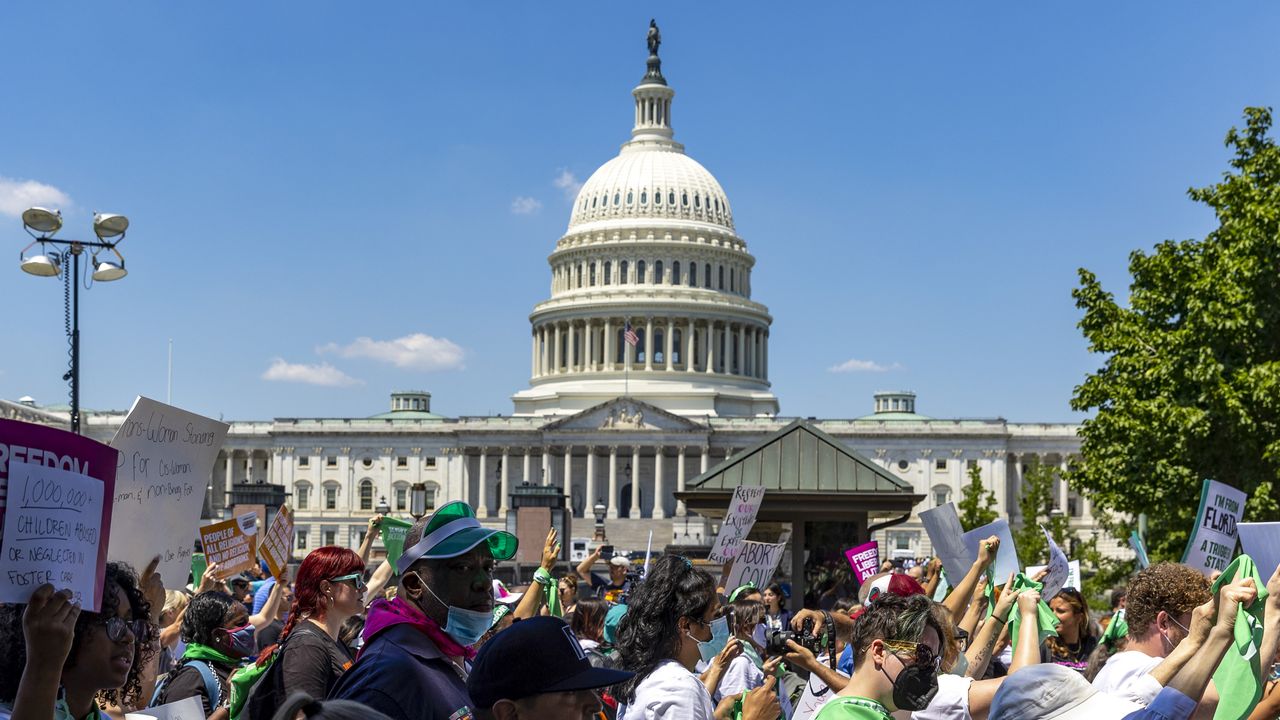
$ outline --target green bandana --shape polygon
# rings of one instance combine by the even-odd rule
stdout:
[[[542,586],[549,614],[555,617],[563,617],[563,610],[558,590],[558,584],[553,576],[546,569],[539,567],[535,572],[534,581]],[[531,586],[528,591],[534,591]]]
[[[192,659],[206,661],[212,661],[231,666],[238,666],[243,663],[243,659],[230,656],[212,647],[198,643],[191,643],[187,645],[182,657],[183,660]]]
[[[1037,629],[1039,636],[1038,643],[1042,643],[1048,637],[1057,635],[1057,629],[1059,622],[1055,614],[1043,599],[1038,602],[1037,613]],[[1019,593],[1026,589],[1043,590],[1043,584],[1028,578],[1023,573],[1018,573],[1015,577],[1012,586],[1013,591]],[[1010,616],[1008,625],[1010,637],[1010,644],[1016,651],[1021,618],[1021,612],[1015,607]]]
[[[1263,631],[1263,616],[1267,591],[1253,560],[1247,555],[1239,555],[1213,584],[1212,591],[1216,596],[1223,585],[1245,578],[1252,578],[1257,589],[1257,597],[1250,607],[1239,605],[1233,630],[1234,638],[1213,676],[1220,697],[1214,719],[1249,717],[1261,697],[1262,689],[1259,653]]]
[[[1119,609],[1114,615],[1100,639],[1100,642],[1110,650],[1114,651],[1116,644],[1127,636],[1128,632],[1128,627],[1124,609]]]

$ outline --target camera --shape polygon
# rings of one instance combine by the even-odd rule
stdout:
[[[802,622],[802,629],[798,633],[787,629],[766,631],[766,654],[772,656],[783,655],[792,651],[786,643],[793,640],[817,656],[821,651],[825,634],[818,635],[813,632],[813,620],[807,619]]]

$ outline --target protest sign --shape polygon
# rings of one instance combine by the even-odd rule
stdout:
[[[844,554],[854,572],[856,580],[860,584],[868,577],[877,573],[879,568],[879,561],[878,544],[875,540],[844,551]]]
[[[948,575],[958,581],[967,574],[976,556],[970,555],[963,541],[964,532],[953,503],[948,503],[939,507],[923,511],[919,515],[921,521],[924,526],[933,549],[933,554],[940,559]]]
[[[731,590],[749,582],[753,583],[759,589],[767,586],[778,566],[785,544],[779,543],[764,543],[752,541],[744,541],[741,545],[725,584],[726,590]]]
[[[1150,562],[1145,545],[1141,537],[1137,531],[1132,531],[1129,540],[1132,549],[1134,550],[1138,569],[1141,570],[1150,566]]]
[[[380,524],[382,541],[386,550],[388,561],[394,569],[400,557],[403,553],[406,534],[411,527],[411,523],[391,517],[384,516]]]
[[[104,484],[88,476],[54,467],[9,460],[9,494],[3,538],[3,552],[0,558],[0,602],[25,603],[39,585],[50,583],[58,589],[70,589],[72,602],[96,613],[100,606],[104,564],[98,562],[101,538]]]
[[[810,675],[800,699],[796,702],[790,720],[812,720],[829,700],[838,694],[833,690],[814,673]],[[818,658],[821,663],[826,664],[827,660],[825,655]]]
[[[1224,570],[1234,557],[1237,537],[1237,527],[1243,513],[1247,494],[1235,488],[1206,478],[1203,483],[1201,497],[1195,524],[1182,559],[1183,563],[1207,575]]]
[[[192,529],[198,525],[213,466],[228,431],[229,425],[139,396],[111,443],[118,452],[118,476],[112,501],[116,532],[112,533],[109,551],[110,559],[127,562],[137,568],[145,568],[158,553],[161,557],[158,571],[167,589],[183,586],[190,568],[193,549]]]
[[[1050,589],[1046,583],[1045,591],[1042,591],[1042,599],[1047,603],[1055,595],[1063,589],[1072,588],[1082,590],[1079,561],[1073,560],[1067,562],[1067,569],[1061,586],[1051,595],[1046,591]],[[1030,578],[1048,566],[1041,565],[1037,566],[1028,566],[1025,571],[1025,575]]]
[[[282,506],[277,513],[270,526],[264,535],[259,547],[259,551],[266,562],[271,575],[278,580],[282,580],[291,556],[294,523],[292,513],[287,506]]]
[[[716,564],[724,564],[734,559],[754,523],[764,497],[765,488],[761,486],[736,486],[729,506],[712,549],[708,556],[709,561]]]
[[[167,704],[143,709],[125,714],[126,720],[204,720],[204,714],[200,696],[192,696],[182,700]]]
[[[1002,583],[1011,574],[1017,573],[1022,567],[1018,559],[1016,550],[1007,520],[999,519],[989,524],[972,530],[963,535],[963,540],[968,553],[969,565],[978,557],[979,543],[988,537],[994,535],[998,537],[1000,542],[992,571],[998,582]],[[967,573],[968,566],[964,569]]]
[[[219,565],[217,576],[222,580],[254,566],[256,551],[256,513],[249,513],[233,519],[219,522],[200,528],[200,536],[207,562]]]
[[[114,490],[116,471],[116,452],[107,445],[60,429],[12,420],[0,419],[0,528],[3,528],[9,466],[11,462],[24,462],[52,467],[92,477],[103,484],[103,498],[110,498]],[[105,567],[111,521],[111,507],[109,502],[103,502],[101,512],[97,567]],[[94,592],[95,604],[101,595],[103,574],[98,573],[99,581]],[[0,553],[4,546],[0,539]]]
[[[1041,525],[1049,550],[1049,562],[1047,566],[1037,566],[1034,570],[1029,567],[1026,573],[1028,577],[1032,577],[1042,569],[1047,569],[1047,573],[1044,578],[1039,581],[1043,583],[1042,596],[1046,602],[1058,594],[1063,587],[1067,586],[1067,579],[1071,568],[1067,558],[1048,531]],[[1078,589],[1079,584],[1072,586]]]
[[[1238,526],[1240,542],[1244,553],[1252,558],[1260,576],[1265,579],[1270,578],[1280,564],[1280,522],[1260,522],[1258,523],[1240,523]]]

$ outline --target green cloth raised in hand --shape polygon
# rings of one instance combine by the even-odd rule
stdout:
[[[1037,606],[1037,628],[1039,637],[1037,645],[1043,642],[1046,638],[1057,635],[1057,629],[1059,622],[1056,615],[1042,597]],[[1020,594],[1023,590],[1032,589],[1039,592],[1043,589],[1043,584],[1027,577],[1019,572],[1015,577],[1012,586],[1013,591]],[[1021,613],[1015,605],[1008,622],[1011,647],[1016,651],[1021,621]]]
[[[1239,604],[1233,631],[1233,642],[1226,652],[1213,676],[1214,683],[1220,698],[1214,716],[1215,720],[1249,717],[1261,697],[1262,685],[1259,655],[1262,637],[1265,602],[1268,594],[1254,562],[1248,555],[1239,555],[1213,584],[1212,591],[1216,597],[1222,585],[1246,578],[1252,578],[1257,589],[1257,598],[1248,608]]]

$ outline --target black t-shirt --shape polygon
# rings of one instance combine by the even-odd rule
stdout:
[[[228,700],[230,689],[228,678],[235,668],[213,661],[186,661],[171,671],[169,680],[157,704],[166,704],[192,697],[200,697],[206,717],[215,709],[214,698],[210,698],[202,674],[190,663],[195,662],[205,662],[213,671],[219,687],[220,698],[215,698],[223,704]]]
[[[284,623],[280,620],[276,619],[258,632],[256,638],[256,648],[260,654],[265,648],[277,643],[284,627]]]
[[[302,690],[317,699],[326,698],[341,676],[352,665],[352,658],[344,647],[311,622],[303,620],[299,622],[291,632],[277,661],[281,666],[283,684],[289,695]]]
[[[610,602],[619,602],[620,598],[630,590],[630,580],[625,580],[620,584],[614,584],[609,577],[600,575],[595,573],[591,573],[591,586],[596,598],[604,599]]]

